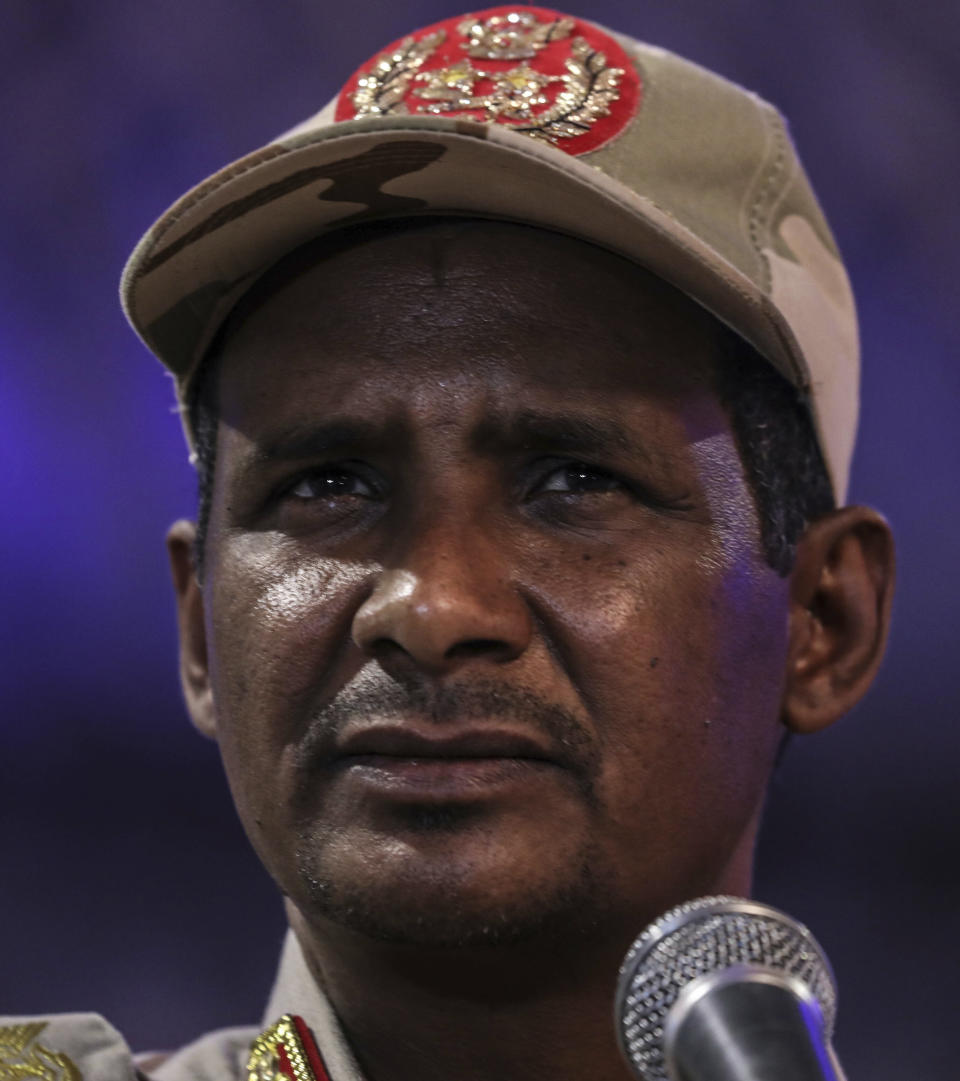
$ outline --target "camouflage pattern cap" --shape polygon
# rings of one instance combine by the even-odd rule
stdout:
[[[143,340],[175,376],[180,404],[188,401],[192,376],[228,312],[258,276],[295,247],[329,230],[367,220],[442,214],[485,217],[531,224],[596,243],[640,263],[685,292],[737,332],[807,396],[838,504],[845,498],[858,411],[858,339],[853,297],[840,256],[779,112],[755,95],[686,60],[574,17],[535,7],[496,7],[443,21],[387,46],[357,70],[334,101],[271,144],[226,167],[176,202],[146,234],[127,263],[120,289],[126,315]]]

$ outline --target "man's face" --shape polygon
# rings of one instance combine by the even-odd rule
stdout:
[[[757,519],[725,413],[713,390],[717,327],[694,303],[617,257],[567,238],[504,223],[433,225],[380,235],[325,258],[253,306],[225,340],[219,385],[221,417],[203,596],[216,732],[239,813],[264,863],[309,923],[320,929],[346,925],[376,937],[438,943],[510,939],[541,932],[595,929],[623,938],[679,898],[748,887],[750,854],[766,780],[782,730],[778,718],[787,643],[787,585],[763,561]]]

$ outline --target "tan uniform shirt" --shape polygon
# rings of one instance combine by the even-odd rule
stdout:
[[[133,1055],[122,1035],[100,1015],[91,1013],[62,1014],[45,1017],[0,1017],[0,1078],[11,1077],[52,1081],[248,1081],[251,1043],[284,1014],[300,1016],[315,1036],[330,1081],[364,1081],[330,1003],[312,977],[294,934],[287,932],[277,977],[259,1030],[253,1026],[222,1029],[203,1036],[171,1055]]]

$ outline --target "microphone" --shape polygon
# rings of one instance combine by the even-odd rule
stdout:
[[[709,897],[678,905],[654,922],[634,941],[621,967],[615,999],[616,1028],[621,1051],[639,1081],[845,1081],[830,1043],[836,1012],[836,985],[827,957],[808,929],[772,907],[737,897]]]

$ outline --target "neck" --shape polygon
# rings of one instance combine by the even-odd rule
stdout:
[[[755,821],[721,871],[681,886],[673,884],[627,910],[611,906],[590,931],[498,947],[440,948],[386,944],[322,919],[308,918],[288,900],[287,913],[314,980],[326,993],[367,1081],[614,1081],[633,1081],[617,1047],[613,1010],[617,972],[632,941],[648,923],[682,900],[713,894],[749,895]]]
[[[582,1081],[627,1081],[630,1076],[617,1051],[612,1011],[617,970],[632,936],[639,930],[568,944],[462,950],[383,945],[335,927],[316,928],[290,905],[290,918],[315,979],[325,988],[368,1081],[504,1081]]]

